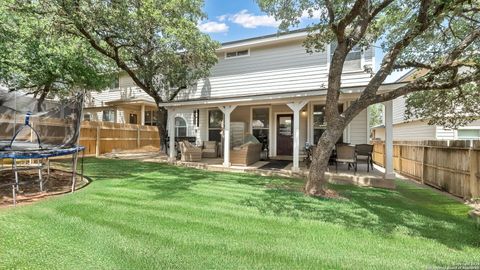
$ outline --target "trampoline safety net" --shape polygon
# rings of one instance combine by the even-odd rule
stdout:
[[[8,154],[15,153],[20,159],[22,154],[49,152],[60,153],[64,150],[68,149],[77,148],[80,130],[83,102],[83,93],[73,93],[66,97],[59,100],[46,100],[41,102],[30,95],[18,91],[10,92],[0,90],[0,158],[13,157]]]

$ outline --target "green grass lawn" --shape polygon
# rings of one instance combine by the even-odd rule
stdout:
[[[240,174],[215,173],[158,164],[130,161],[87,159],[85,165],[87,173],[94,180],[91,184],[78,192],[15,208],[0,209],[0,268],[60,269],[107,269],[224,268],[343,269],[422,269],[433,266],[473,263],[480,263],[480,231],[467,217],[468,207],[436,192],[400,181],[395,191],[347,186],[333,186],[346,200],[331,200],[306,197],[296,190],[303,184],[297,180]]]

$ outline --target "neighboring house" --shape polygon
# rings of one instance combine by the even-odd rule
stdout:
[[[419,140],[451,140],[474,139],[480,139],[480,119],[473,122],[466,126],[462,126],[457,129],[446,128],[438,125],[428,125],[427,121],[420,119],[405,119],[406,103],[406,98],[403,96],[393,100],[393,139],[398,141]],[[383,125],[372,128],[371,137],[372,139],[385,140],[385,126]],[[400,82],[409,81],[413,75],[413,72],[409,72],[397,81]]]
[[[294,158],[293,170],[298,169],[299,156],[303,154],[305,143],[315,143],[326,128],[324,118],[324,107],[326,100],[326,89],[332,46],[326,46],[325,51],[308,54],[302,44],[308,33],[304,31],[295,31],[286,34],[272,35],[225,43],[217,51],[218,62],[211,70],[211,76],[198,82],[195,86],[183,92],[172,102],[165,104],[169,111],[169,129],[177,131],[175,135],[179,137],[178,124],[185,122],[187,136],[196,136],[198,144],[204,141],[224,141],[226,151],[242,141],[236,139],[222,140],[225,134],[253,134],[258,138],[268,140],[269,156]],[[154,110],[153,100],[136,88],[128,76],[121,74],[118,85],[120,89],[92,95],[92,106],[87,107],[86,111],[92,113],[92,119],[105,119],[127,123],[132,122],[148,124],[147,111]],[[375,66],[375,57],[373,48],[362,49],[356,48],[347,57],[342,78],[342,92],[339,106],[342,111],[358,97],[372,76],[368,70]],[[356,144],[368,143],[370,131],[368,127],[368,115],[366,109],[352,121],[344,131],[341,141]],[[381,86],[381,91],[387,91],[395,88],[395,83]],[[228,155],[225,155],[225,166],[229,166]],[[146,114],[141,118],[143,109]]]

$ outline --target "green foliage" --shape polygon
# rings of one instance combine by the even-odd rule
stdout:
[[[383,122],[383,105],[381,104],[374,104],[369,107],[369,125],[370,127],[374,127],[382,124]]]
[[[337,0],[257,0],[263,10],[273,15],[282,22],[280,29],[284,31],[300,22],[301,15],[309,14],[311,19],[310,34],[305,44],[308,51],[323,51],[329,43],[346,42],[350,51],[354,44],[366,47],[374,44],[382,48],[384,54],[378,75],[373,77],[369,93],[364,96],[378,96],[363,104],[367,105],[420,90],[440,90],[440,93],[417,93],[410,98],[411,115],[426,117],[437,123],[444,122],[448,127],[465,123],[474,118],[463,115],[478,115],[478,109],[473,113],[475,107],[480,107],[475,87],[467,86],[461,91],[463,84],[480,81],[480,43],[479,32],[480,13],[478,8],[480,4],[480,0],[466,1],[448,1],[438,0],[428,1],[406,0],[374,0],[370,1],[354,0],[343,1]],[[402,89],[388,95],[377,94],[378,87],[392,71],[404,69],[423,69],[425,75],[417,78]],[[443,90],[442,85],[447,85],[457,89],[449,91]],[[332,64],[330,69],[335,69],[336,64],[343,65],[343,60]],[[442,116],[449,120],[443,121]],[[362,34],[361,28],[366,29]],[[473,39],[468,39],[474,34]],[[462,119],[455,117],[460,115]]]
[[[7,0],[0,3],[0,19],[2,23],[0,27],[0,80],[9,87],[15,89],[25,89],[44,98],[48,96],[62,95],[73,89],[98,90],[105,88],[108,84],[110,79],[107,73],[112,71],[109,67],[108,62],[103,59],[83,41],[79,38],[67,36],[57,32],[54,26],[54,17],[44,14],[38,14],[31,11],[38,8],[37,4],[22,5],[22,9],[16,5],[15,1]]]
[[[480,87],[476,84],[473,83],[452,89],[437,91],[430,91],[413,93],[407,96],[406,101],[406,108],[405,115],[406,119],[426,119],[430,125],[437,125],[444,126],[448,128],[456,128],[467,125],[469,123],[480,118]]]
[[[302,184],[300,180],[244,174],[217,173],[158,164],[121,160],[87,159],[85,163],[86,174],[94,179],[92,183],[74,194],[68,194],[13,208],[0,209],[1,268],[42,269],[286,269],[423,269],[467,263],[480,263],[480,233],[468,216],[469,207],[440,193],[409,183],[397,181],[397,190],[388,190],[350,186],[333,186],[345,199],[336,200],[306,197],[300,191]]]
[[[43,10],[56,15],[56,29],[80,37],[91,44],[93,48],[108,58],[113,60],[119,68],[127,72],[138,86],[149,94],[159,104],[173,99],[185,87],[194,85],[199,79],[208,76],[209,70],[216,62],[215,48],[219,45],[210,39],[208,35],[200,32],[197,27],[197,22],[205,17],[201,9],[204,1],[164,0],[121,0],[110,2],[98,0],[81,1],[71,0],[41,0]]]

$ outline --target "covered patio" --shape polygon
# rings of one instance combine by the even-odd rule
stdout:
[[[315,143],[326,127],[323,118],[323,114],[326,101],[324,90],[318,90],[298,93],[290,93],[270,95],[269,94],[254,96],[172,102],[166,105],[169,113],[168,129],[169,133],[169,161],[186,166],[218,171],[227,171],[250,172],[266,175],[285,175],[305,177],[308,173],[308,169],[304,161],[307,146]],[[393,171],[392,110],[392,102],[385,102],[386,143],[385,152],[387,157],[385,161],[385,170],[374,169],[369,172],[359,162],[359,168],[357,174],[352,170],[348,170],[346,165],[340,166],[338,172],[331,168],[327,175],[331,178],[331,182],[344,181],[369,186],[392,187],[395,176]],[[177,161],[177,155],[175,135],[175,116],[193,110],[196,141],[192,146],[201,148],[208,141],[217,141],[219,148],[219,154],[214,158],[201,158],[201,151],[198,159]],[[353,146],[369,143],[368,113],[366,109],[353,120],[345,130],[339,142]],[[257,139],[266,138],[267,146],[262,148],[262,156],[250,163],[240,164],[232,162],[232,158],[236,159],[237,154],[234,149],[241,147],[244,142],[243,138],[254,135]],[[349,89],[341,97],[339,103],[339,111],[349,107],[350,102],[356,99],[363,89],[358,87]],[[278,160],[289,161],[279,168],[268,168],[272,160]],[[243,124],[243,129],[235,129],[238,123]],[[239,141],[235,136],[238,132],[243,136]],[[255,111],[262,108],[262,114]],[[377,181],[381,184],[371,184]]]

